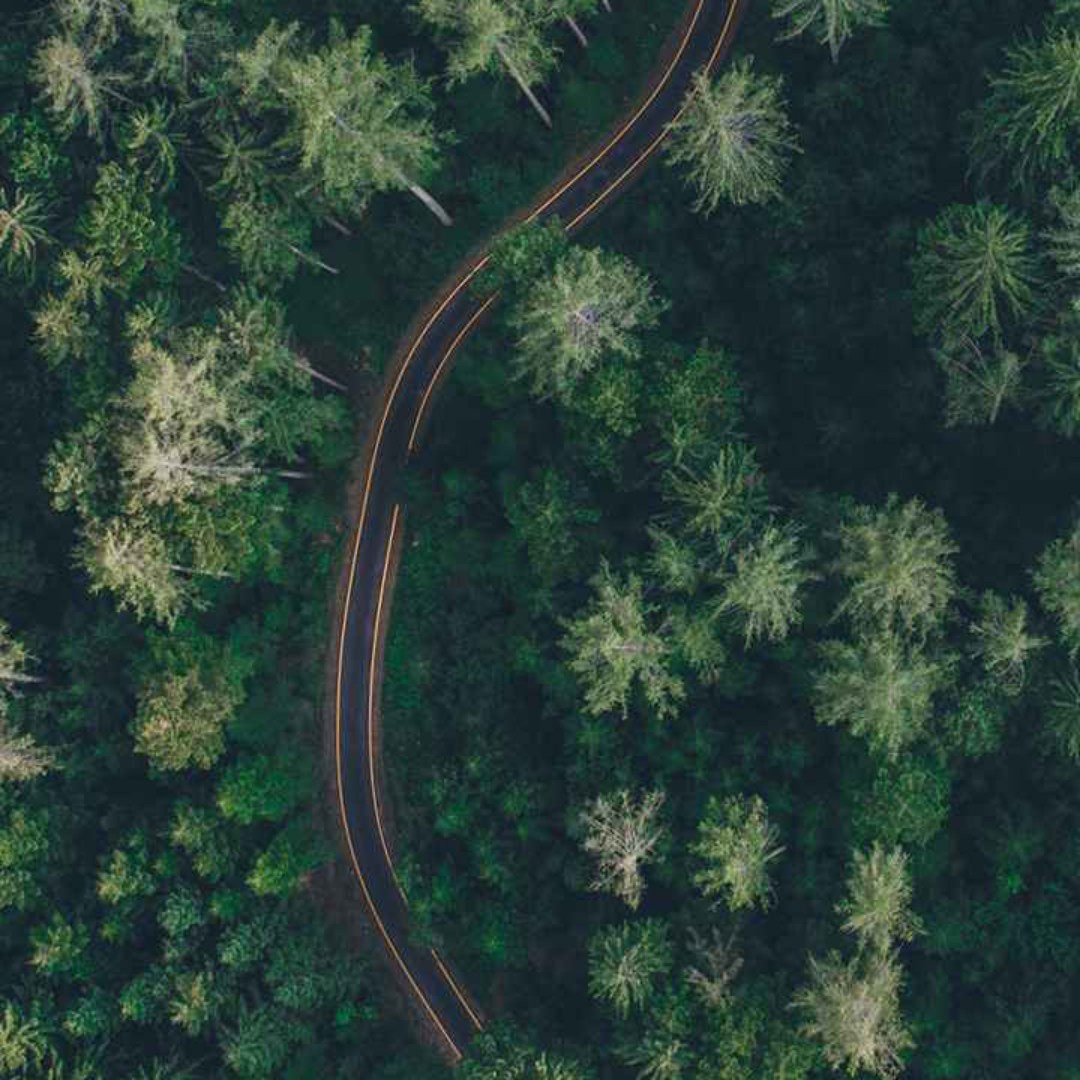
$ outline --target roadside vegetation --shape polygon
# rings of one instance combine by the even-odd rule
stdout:
[[[1080,1069],[1076,990],[1080,973],[1080,518],[1080,381],[1079,6],[1072,0],[777,0],[752,6],[733,57],[712,79],[697,79],[652,171],[573,243],[555,222],[502,235],[476,289],[503,293],[495,320],[463,350],[403,486],[409,515],[386,658],[385,763],[417,938],[445,950],[493,1019],[458,1070],[464,1080],[820,1080],[826,1076],[1070,1077]],[[361,917],[325,803],[318,710],[330,591],[345,541],[347,470],[366,433],[366,406],[406,324],[445,274],[627,106],[682,6],[575,0],[327,0],[60,0],[15,6],[0,54],[0,303],[4,316],[0,479],[0,1072],[18,1078],[443,1080],[449,1069],[411,1037],[376,955],[347,932]]]

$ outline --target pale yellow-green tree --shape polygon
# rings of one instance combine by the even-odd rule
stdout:
[[[668,832],[660,816],[665,797],[658,791],[648,792],[638,797],[624,790],[610,795],[599,796],[585,807],[580,816],[583,849],[594,859],[594,871],[590,886],[593,891],[610,892],[634,909],[639,908],[644,891],[643,868],[659,857],[659,849]]]
[[[840,551],[834,568],[848,587],[837,613],[848,617],[860,631],[878,636],[894,633],[919,640],[939,627],[956,590],[954,560],[957,549],[943,515],[915,498],[903,503],[893,494],[882,508],[859,507],[839,532]]]
[[[772,904],[774,893],[770,878],[771,865],[784,851],[778,843],[780,831],[769,819],[766,805],[760,797],[733,796],[723,800],[711,799],[698,829],[698,839],[691,849],[700,867],[693,875],[694,883],[705,896],[722,901],[732,911],[757,907],[766,909]]]
[[[1014,695],[1023,688],[1030,660],[1047,644],[1030,630],[1028,604],[1023,598],[1013,597],[1006,599],[994,593],[985,593],[981,599],[978,617],[971,627],[973,641],[972,652],[982,663],[988,675],[1008,694]]]
[[[802,596],[806,586],[815,576],[807,565],[807,555],[795,530],[770,524],[756,539],[736,553],[732,573],[725,581],[719,611],[733,613],[742,624],[744,643],[747,649],[762,639],[775,642],[783,640],[802,619]]]
[[[911,912],[912,888],[907,855],[901,847],[886,848],[876,842],[868,851],[855,851],[848,879],[848,894],[836,909],[845,920],[842,929],[856,936],[861,947],[873,949],[882,954],[888,953],[896,945],[912,941],[921,931],[921,921]]]
[[[794,1005],[807,1017],[802,1029],[806,1035],[820,1043],[825,1060],[834,1069],[852,1076],[865,1073],[887,1080],[897,1076],[902,1069],[905,1052],[913,1046],[913,1040],[902,1018],[899,1002],[904,975],[894,953],[866,952],[845,962],[835,953],[822,960],[810,959],[810,984],[797,994]]]
[[[597,249],[571,248],[546,277],[534,283],[510,317],[517,336],[515,368],[536,395],[571,402],[582,379],[606,360],[632,360],[640,355],[642,334],[655,325],[666,304],[656,296],[650,277],[623,256]]]
[[[822,647],[823,664],[815,682],[815,713],[818,721],[829,726],[843,726],[856,736],[866,739],[872,751],[892,761],[923,733],[930,717],[933,695],[942,681],[942,664],[907,646],[894,635],[886,633],[852,642],[828,642]]]
[[[686,167],[687,176],[696,193],[695,209],[710,215],[726,202],[737,206],[765,203],[780,197],[783,177],[793,154],[798,150],[798,141],[786,114],[781,78],[754,73],[751,59],[735,61],[716,82],[703,72],[696,76],[679,114],[669,126],[671,136],[669,147],[671,163]]]
[[[594,715],[609,712],[628,714],[632,691],[637,686],[653,710],[663,717],[672,713],[685,692],[681,681],[670,669],[672,646],[658,627],[654,606],[646,600],[641,579],[632,573],[621,581],[604,561],[592,582],[594,597],[583,612],[567,624],[562,646],[569,655],[569,667],[578,678],[584,693],[586,711]]]
[[[838,60],[842,47],[859,28],[883,25],[889,9],[889,0],[773,0],[772,17],[785,21],[787,25],[780,37],[787,39],[810,33],[819,41],[829,47],[834,62]]]

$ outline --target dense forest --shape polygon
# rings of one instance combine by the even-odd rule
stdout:
[[[474,289],[503,294],[494,318],[461,352],[403,482],[406,532],[387,646],[382,725],[398,865],[420,939],[450,955],[490,1022],[457,1070],[467,1080],[794,1080],[832,1076],[1080,1080],[1080,678],[1080,318],[1080,3],[1061,0],[756,0],[716,77],[697,80],[652,170],[572,243],[556,224],[510,229]],[[444,1080],[451,1070],[416,1034],[347,879],[324,761],[324,677],[333,593],[354,511],[347,494],[381,381],[404,329],[459,260],[498,231],[633,101],[683,10],[682,0],[60,0],[10,3],[0,55],[0,306],[4,320],[0,478],[0,1075],[48,1079],[349,1078]]]

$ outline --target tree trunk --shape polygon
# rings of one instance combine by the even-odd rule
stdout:
[[[444,226],[449,227],[453,225],[453,219],[435,198],[423,187],[410,179],[398,169],[394,167],[395,172],[404,186],[431,211]]]
[[[580,44],[584,48],[588,48],[589,44],[588,38],[574,17],[567,15],[565,20]]]
[[[526,82],[520,73],[508,51],[502,43],[498,41],[495,45],[497,53],[510,74],[548,128],[553,126],[551,117],[531,88]]]
[[[224,285],[192,264],[185,262],[181,264],[181,268],[192,275],[217,289],[221,293],[225,293],[228,291]]]
[[[326,263],[317,256],[304,251],[291,243],[285,242],[287,248],[300,259],[305,262],[332,274],[337,275],[341,272],[332,265]]]
[[[294,355],[294,362],[297,367],[315,379],[344,393],[349,389],[340,382],[324,374],[316,369],[301,355]]]
[[[608,13],[612,13],[613,11],[610,0],[600,0],[604,8]]]

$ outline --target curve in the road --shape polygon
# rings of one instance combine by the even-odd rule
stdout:
[[[417,945],[409,937],[407,900],[398,879],[386,835],[380,796],[377,715],[382,655],[394,565],[402,534],[402,511],[394,495],[397,478],[415,451],[434,391],[460,346],[495,304],[497,295],[478,301],[467,288],[490,260],[485,254],[468,263],[402,352],[380,401],[379,418],[368,445],[359,516],[351,551],[337,650],[335,717],[335,751],[338,804],[347,851],[368,912],[393,964],[454,1060],[460,1060],[466,1041],[483,1026],[480,1013],[437,951]],[[692,74],[703,68],[712,70],[724,56],[747,0],[691,0],[676,48],[642,101],[613,135],[536,206],[524,221],[558,216],[569,233],[577,230],[652,157],[665,139],[669,123],[680,114]]]

